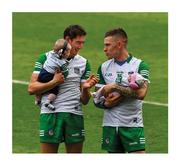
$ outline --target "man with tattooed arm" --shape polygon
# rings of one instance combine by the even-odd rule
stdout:
[[[100,87],[105,98],[105,104],[99,106],[99,105],[95,103],[96,106],[104,109],[103,127],[102,144],[102,149],[106,150],[110,153],[145,153],[145,140],[143,123],[142,106],[142,101],[145,97],[148,89],[149,79],[149,68],[147,64],[143,61],[133,56],[129,53],[127,49],[128,37],[125,31],[121,28],[116,28],[118,29],[113,29],[105,33],[104,42],[104,51],[109,60],[100,65],[98,71],[99,81],[96,85],[96,92]],[[133,89],[128,86],[128,82],[121,82],[124,80],[128,80],[128,76],[139,74],[144,78],[142,83],[137,82],[138,88]]]

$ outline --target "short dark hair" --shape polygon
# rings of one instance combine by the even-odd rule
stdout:
[[[85,36],[87,34],[85,30],[79,25],[71,25],[67,27],[64,31],[64,38],[68,37],[67,36],[71,38],[69,39],[73,39],[77,37],[78,36]]]
[[[105,34],[105,38],[109,36],[113,36],[122,37],[123,38],[125,43],[127,44],[128,40],[128,38],[127,34],[123,28],[116,28],[118,29],[113,29],[106,32]]]

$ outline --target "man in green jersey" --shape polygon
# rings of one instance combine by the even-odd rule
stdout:
[[[105,33],[104,42],[104,51],[109,60],[105,62],[99,67],[98,71],[99,81],[96,85],[96,89],[100,88],[104,86],[102,90],[107,106],[101,106],[104,110],[103,126],[102,145],[102,149],[106,150],[110,153],[145,153],[145,141],[143,124],[142,109],[142,101],[145,97],[148,89],[149,68],[147,64],[143,61],[133,56],[128,52],[127,48],[128,38],[126,32],[121,28],[116,28],[118,29],[113,29]],[[127,77],[133,74],[139,74],[144,77],[144,81],[137,89],[133,89],[128,86],[126,86],[127,82],[123,85],[122,81],[124,77]],[[114,92],[118,92],[120,95],[113,95]]]
[[[88,60],[78,54],[79,50],[83,47],[85,40],[86,36],[86,32],[81,26],[77,25],[71,25],[64,30],[64,39],[71,45],[71,49],[69,57],[68,71],[68,75],[65,79],[62,73],[55,73],[54,78],[50,81],[46,83],[42,83],[37,81],[38,76],[41,69],[48,56],[51,54],[51,51],[41,55],[35,64],[34,72],[33,73],[29,85],[28,90],[30,94],[42,94],[41,104],[40,125],[40,133],[41,153],[57,153],[58,151],[59,145],[61,142],[65,142],[66,152],[69,153],[80,153],[82,152],[84,137],[84,125],[83,114],[81,106],[81,103],[87,104],[90,98],[90,94],[89,89],[97,83],[97,78],[93,75],[90,76],[90,65]],[[49,110],[44,104],[47,99],[48,95],[47,91],[53,88],[59,84],[59,91],[56,100],[52,103],[56,107],[55,111]]]

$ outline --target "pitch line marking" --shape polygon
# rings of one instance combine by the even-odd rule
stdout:
[[[160,106],[168,107],[168,104],[164,103],[157,102],[147,101],[142,101],[146,104],[148,104]],[[16,84],[28,85],[29,83],[30,82],[18,80],[13,80],[13,83]]]
[[[13,80],[13,83],[17,84],[28,85],[29,83],[29,82],[18,80]]]
[[[143,101],[143,103],[148,104],[160,106],[168,107],[168,104],[164,103],[155,102],[149,101]]]

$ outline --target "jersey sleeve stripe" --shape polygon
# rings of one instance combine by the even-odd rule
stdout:
[[[32,72],[38,74],[41,72],[36,70],[34,71]]]
[[[140,73],[149,73],[149,71],[147,70],[141,70]]]

